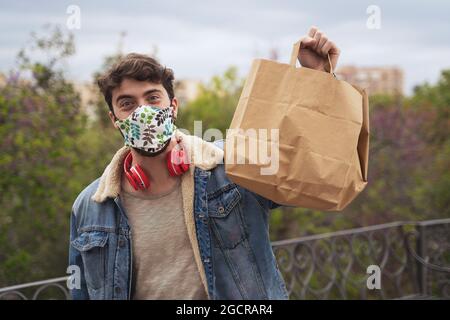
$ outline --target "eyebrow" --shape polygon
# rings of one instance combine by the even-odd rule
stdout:
[[[144,92],[144,96],[148,96],[146,95],[153,93],[158,93],[162,94],[162,91],[158,89],[149,89],[151,90],[146,90],[148,91]]]
[[[162,91],[158,89],[151,89],[144,92],[143,96],[146,96],[152,93],[158,93],[162,94]],[[125,98],[131,98],[131,99],[135,98],[134,96],[125,94],[123,95],[119,95],[116,99],[116,103],[120,102],[118,101]]]

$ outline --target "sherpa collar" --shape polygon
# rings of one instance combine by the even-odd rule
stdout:
[[[193,176],[194,166],[204,170],[210,170],[217,166],[217,164],[222,163],[224,154],[223,150],[216,146],[212,143],[205,141],[199,137],[185,134],[178,129],[175,132],[176,137],[182,139],[181,143],[185,149],[191,162],[189,173]],[[121,188],[121,178],[123,161],[130,149],[129,147],[125,146],[117,151],[109,165],[105,169],[100,179],[99,185],[91,200],[98,202],[102,202],[109,198],[114,198],[119,195]]]

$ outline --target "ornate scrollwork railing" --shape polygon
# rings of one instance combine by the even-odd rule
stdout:
[[[273,242],[273,248],[286,283],[291,299],[386,299],[431,298],[450,299],[450,218],[420,222],[398,222],[305,237],[295,239]],[[371,264],[380,268],[380,288],[369,289],[367,284],[369,276],[373,275],[371,270],[368,275],[368,268]]]

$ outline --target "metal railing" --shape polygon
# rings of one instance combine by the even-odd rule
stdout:
[[[273,248],[286,283],[291,299],[389,299],[428,298],[450,299],[450,219],[441,219],[419,222],[397,222],[287,240],[274,242]],[[369,289],[367,283],[368,277],[374,273],[367,274],[367,268],[372,265],[378,266],[380,271],[380,288]]]
[[[61,296],[62,299],[68,300],[71,298],[69,291],[67,287],[67,280],[69,279],[69,275],[65,277],[55,278],[46,280],[17,285],[0,289],[0,300],[29,300],[29,296],[33,300],[37,300],[42,299],[45,294],[51,289],[56,289]],[[51,293],[53,298],[55,294],[54,290]]]
[[[290,299],[408,299],[413,298],[426,299],[433,298],[450,299],[450,218],[419,222],[399,222],[360,228],[273,242],[273,249],[290,295]],[[0,289],[0,299],[35,299],[54,298],[56,289],[61,299],[71,299],[66,284],[68,277],[57,278],[14,286]],[[371,264],[379,267],[381,280],[379,289],[368,289],[367,280],[369,276],[367,269]]]

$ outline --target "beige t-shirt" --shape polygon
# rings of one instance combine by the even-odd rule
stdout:
[[[140,198],[122,190],[120,197],[127,214],[132,233],[133,257],[133,275],[134,293],[131,299],[208,299],[194,259],[193,249],[189,240],[185,223],[182,204],[181,183],[181,177],[175,188],[162,195]]]

